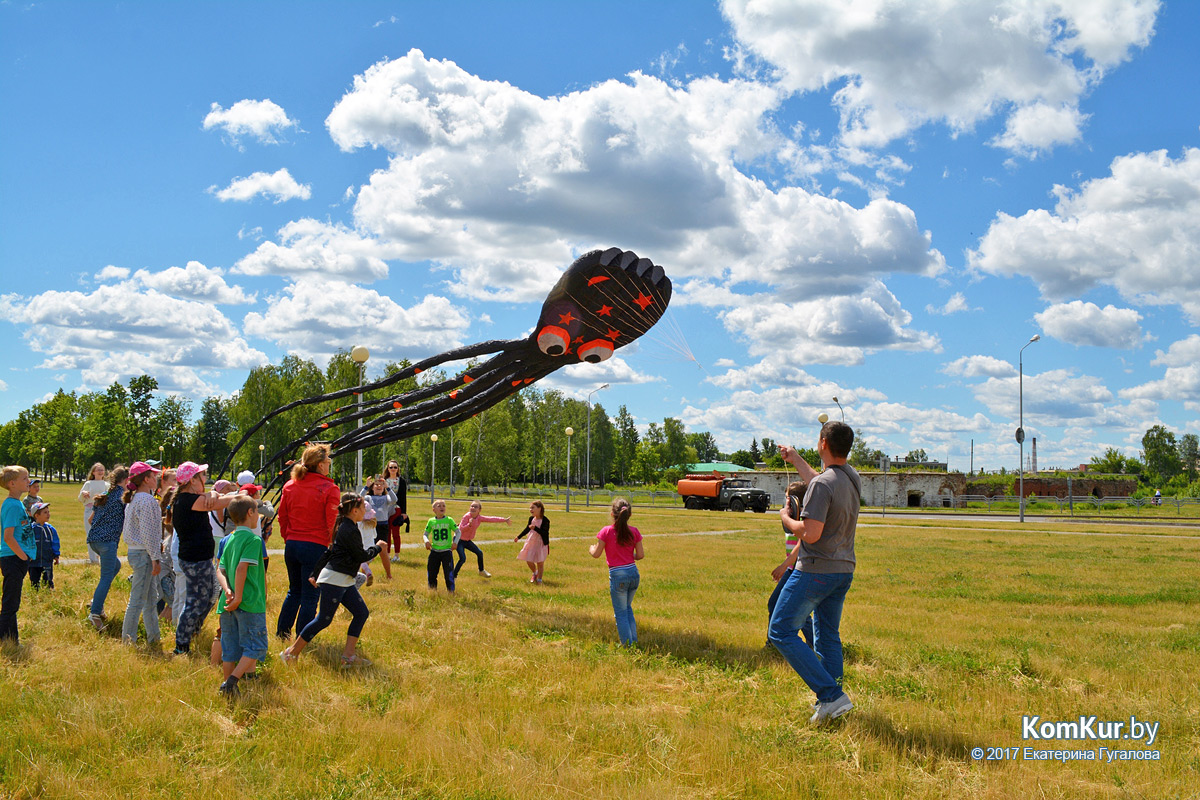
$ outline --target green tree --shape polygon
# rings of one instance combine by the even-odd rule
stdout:
[[[628,483],[629,479],[632,474],[637,449],[640,439],[635,422],[625,405],[621,405],[618,411],[616,425],[615,448],[615,464],[617,476],[620,483]]]
[[[1188,433],[1181,436],[1179,442],[1179,457],[1186,477],[1189,483],[1196,479],[1198,463],[1200,459],[1200,438],[1195,434]]]
[[[754,460],[756,462],[761,460],[761,452],[759,448],[758,442],[756,439],[752,439],[750,447],[748,451]]]
[[[1102,456],[1093,456],[1090,461],[1090,471],[1107,474],[1140,474],[1142,467],[1141,463],[1135,459],[1127,457],[1114,447],[1108,447]]]
[[[1156,425],[1147,430],[1142,440],[1143,457],[1146,467],[1147,477],[1153,482],[1165,483],[1184,470],[1179,457],[1178,446],[1174,434],[1161,425]]]
[[[714,436],[708,431],[687,434],[687,444],[695,449],[695,458],[697,463],[707,463],[720,459],[720,452]]]
[[[728,455],[728,462],[750,469],[755,469],[756,460],[753,454],[747,450],[738,450]]]
[[[197,426],[197,445],[202,463],[207,463],[214,470],[226,459],[230,451],[229,437],[234,428],[226,402],[211,396],[203,401]],[[246,460],[240,466],[247,467],[250,461]]]
[[[157,457],[157,444],[152,444],[154,423],[153,414],[153,394],[158,388],[157,379],[144,374],[129,379],[128,400],[129,440],[128,444],[131,458],[141,459]],[[155,456],[148,455],[152,449]]]
[[[910,450],[905,458],[905,462],[923,462],[927,460],[927,455],[925,450],[922,448],[920,449]]]
[[[861,431],[856,431],[849,459],[851,465],[857,468],[871,468],[878,469],[881,461],[884,457],[884,453],[880,450],[870,448]]]
[[[666,417],[663,424],[663,436],[664,440],[663,453],[663,464],[670,467],[677,467],[683,470],[687,470],[687,448],[686,433],[683,423],[676,418]]]

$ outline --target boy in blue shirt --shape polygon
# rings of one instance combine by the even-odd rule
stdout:
[[[29,472],[20,465],[10,465],[0,470],[0,485],[7,491],[8,496],[0,507],[0,573],[2,577],[2,589],[0,593],[0,642],[9,641],[15,645],[19,644],[17,617],[20,605],[22,589],[29,561],[35,551],[36,546],[30,522],[20,496],[29,490]]]
[[[221,693],[231,698],[239,696],[238,682],[245,675],[254,670],[257,662],[267,655],[266,598],[265,569],[263,561],[263,542],[253,531],[259,520],[256,500],[241,494],[229,504],[225,513],[237,527],[225,539],[217,575],[222,591],[218,605],[224,682],[218,687]]]
[[[54,566],[59,562],[60,550],[60,542],[56,529],[49,523],[50,511],[50,503],[39,501],[30,508],[29,514],[32,519],[32,529],[34,534],[36,554],[29,563],[29,576],[31,587],[38,590],[43,583],[53,590],[54,586]]]

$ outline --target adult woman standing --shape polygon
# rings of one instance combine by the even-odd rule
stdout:
[[[401,544],[400,527],[404,525],[405,533],[409,531],[410,519],[407,513],[407,482],[400,474],[400,467],[397,461],[392,460],[387,463],[383,477],[387,486],[396,496],[395,505],[387,521],[389,526],[392,552],[390,559],[391,563],[398,563]]]
[[[102,630],[105,624],[104,605],[113,580],[120,571],[121,563],[117,553],[124,523],[125,505],[122,501],[122,495],[129,472],[124,466],[116,466],[108,476],[108,491],[93,498],[94,511],[91,525],[87,537],[88,546],[98,554],[100,567],[100,577],[91,602],[89,620],[97,630]]]
[[[299,463],[293,467],[291,478],[283,487],[277,512],[280,534],[285,543],[284,558],[288,576],[289,588],[281,606],[276,633],[280,638],[291,639],[293,626],[303,629],[316,615],[320,592],[307,579],[330,545],[340,500],[340,490],[329,476],[331,466],[330,449],[326,443],[306,447]]]
[[[108,483],[105,479],[106,469],[102,463],[96,462],[88,473],[88,478],[84,483],[78,496],[79,500],[84,504],[84,525],[85,539],[90,530],[94,507],[94,499],[108,491]],[[99,555],[88,545],[88,553],[89,561],[94,564],[99,563]]]
[[[205,492],[206,466],[189,461],[177,466],[176,473],[178,487],[172,509],[172,521],[178,542],[178,555],[176,566],[183,574],[185,585],[183,608],[177,612],[175,655],[184,655],[190,651],[190,642],[201,627],[213,604],[214,588],[217,584],[213,562],[215,548],[208,512],[224,509],[236,497],[236,493],[221,495],[215,491]]]

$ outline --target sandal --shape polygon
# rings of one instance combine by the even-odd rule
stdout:
[[[356,654],[349,657],[343,656],[341,660],[341,665],[343,668],[350,667],[362,667],[371,666],[372,662],[368,659],[362,656]]]

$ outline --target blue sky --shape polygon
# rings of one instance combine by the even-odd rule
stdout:
[[[33,3],[0,1],[0,329],[9,345],[0,372],[0,419],[8,419],[57,388],[92,389],[148,371],[167,389],[195,398],[237,390],[249,368],[292,352],[319,360],[362,341],[372,349],[372,364],[529,332],[546,291],[573,256],[598,246],[630,248],[662,265],[675,284],[671,311],[657,329],[604,364],[567,367],[543,382],[576,397],[609,382],[596,397],[612,413],[623,403],[643,423],[675,415],[732,451],[763,435],[808,446],[834,395],[870,445],[898,455],[918,447],[960,469],[981,468],[1017,467],[1017,353],[1035,332],[1043,338],[1025,350],[1025,428],[1039,440],[1039,466],[1074,466],[1111,445],[1136,456],[1143,431],[1158,422],[1179,433],[1200,432],[1200,93],[1196,83],[1200,4],[1127,0],[985,3],[784,0],[630,3]]]

